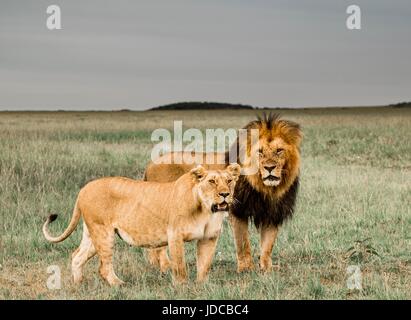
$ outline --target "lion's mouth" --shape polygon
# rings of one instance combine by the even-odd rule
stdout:
[[[281,178],[273,175],[270,175],[266,177],[262,180],[267,181],[274,181],[272,182],[276,181],[280,181]]]
[[[281,178],[273,175],[270,175],[262,179],[264,184],[265,185],[269,187],[275,187],[279,185],[281,180]]]
[[[213,204],[211,209],[213,213],[214,212],[219,212],[228,211],[229,207],[228,203],[227,202],[223,202],[219,204]]]

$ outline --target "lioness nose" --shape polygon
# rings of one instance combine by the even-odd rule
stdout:
[[[226,197],[230,194],[226,192],[221,192],[223,193],[219,193],[219,195],[225,198]]]
[[[265,169],[269,172],[270,172],[277,167],[275,166],[264,166],[264,170]]]

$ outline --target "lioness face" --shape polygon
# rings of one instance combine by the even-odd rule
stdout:
[[[240,166],[237,164],[231,164],[224,170],[213,170],[207,171],[201,166],[191,170],[191,172],[197,184],[196,190],[203,206],[215,213],[216,212],[228,212],[230,204],[232,203],[235,184],[240,174]]]
[[[278,186],[281,182],[283,173],[287,158],[287,153],[290,146],[280,138],[276,138],[270,141],[262,139],[259,142],[259,146],[254,148],[254,152],[258,155],[259,167],[259,173],[263,182],[267,186]]]

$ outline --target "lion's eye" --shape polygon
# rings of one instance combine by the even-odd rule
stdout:
[[[232,181],[232,179],[228,179],[227,182],[229,185]]]
[[[277,150],[277,154],[282,154],[284,150],[285,149],[280,148],[278,149]]]
[[[263,149],[260,148],[258,151],[259,154],[263,154]]]
[[[215,180],[214,179],[210,179],[209,182],[209,183],[214,184],[215,184]]]

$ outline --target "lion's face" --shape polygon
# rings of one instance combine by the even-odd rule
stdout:
[[[291,121],[279,119],[279,116],[273,115],[250,123],[244,128],[248,129],[258,129],[259,135],[258,143],[247,143],[247,151],[244,165],[248,168],[252,168],[251,173],[245,176],[246,178],[256,191],[262,192],[279,197],[287,191],[298,175],[300,159],[299,148],[302,137],[302,133],[298,124]]]
[[[282,138],[275,138],[274,140],[268,141],[264,139],[260,139],[258,146],[255,146],[253,151],[258,157],[258,167],[260,176],[262,181],[264,185],[269,186],[278,186],[281,182],[284,167],[286,163],[287,159],[287,155],[289,151],[290,146],[284,142]]]
[[[237,164],[231,164],[224,170],[214,170],[206,171],[201,165],[191,170],[191,172],[196,183],[195,191],[201,202],[204,207],[210,210],[214,213],[217,212],[228,212],[230,204],[232,203],[235,184],[240,174],[240,166]]]

